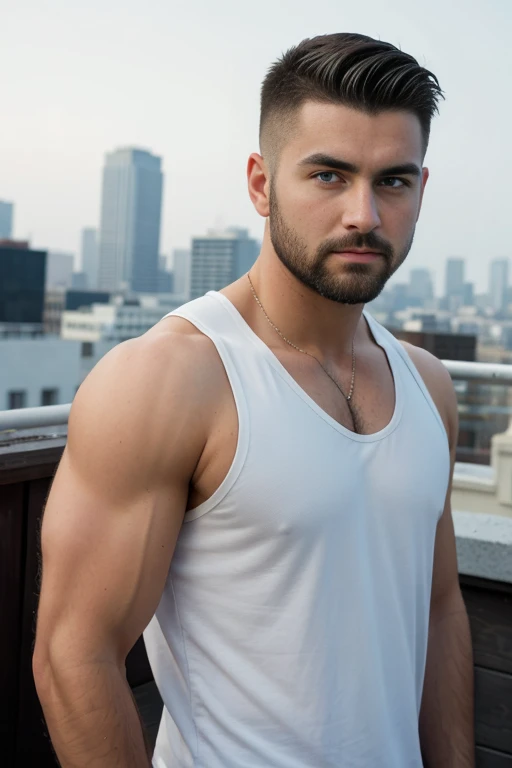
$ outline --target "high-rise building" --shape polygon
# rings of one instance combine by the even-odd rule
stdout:
[[[88,289],[93,290],[97,289],[98,277],[98,254],[97,231],[95,228],[83,228],[81,238],[81,257],[82,271],[86,276]]]
[[[75,258],[74,254],[57,251],[48,252],[46,278],[46,286],[48,289],[59,288],[64,289],[72,287],[72,277],[74,269]]]
[[[445,305],[448,310],[452,311],[456,311],[464,304],[465,266],[465,259],[453,257],[446,260],[445,287]]]
[[[464,293],[464,282],[465,260],[461,258],[449,258],[446,262],[445,297],[458,296],[462,297]]]
[[[82,271],[78,272],[73,272],[72,275],[71,285],[71,289],[76,290],[83,290],[83,291],[87,290],[87,275]]]
[[[260,244],[249,236],[248,230],[233,227],[223,231],[210,230],[206,237],[196,237],[192,241],[190,298],[194,299],[203,295],[210,290],[219,290],[240,277],[250,269],[257,257],[260,249]]]
[[[0,242],[0,326],[7,324],[31,324],[35,331],[42,331],[45,283],[46,261],[47,255],[45,251],[39,251],[31,250],[27,242],[6,241]]]
[[[99,241],[99,270],[98,287],[102,290],[129,290],[137,292],[156,292],[158,287],[158,267],[163,177],[160,158],[146,151],[133,148],[125,148],[107,154],[103,175],[101,218]]]
[[[463,302],[464,306],[473,306],[475,303],[474,284],[471,282],[465,282],[464,287]]]
[[[183,297],[186,302],[190,298],[190,293],[191,253],[190,249],[180,249],[173,249],[173,263],[174,285],[174,293]]]
[[[419,268],[411,269],[408,290],[408,298],[422,307],[432,301],[434,295],[432,279],[429,269]]]
[[[496,312],[505,312],[508,305],[508,284],[509,264],[508,259],[495,259],[490,263],[489,284],[489,294],[491,305]]]
[[[167,264],[167,260],[165,256],[159,256],[159,263],[158,280],[157,291],[159,293],[172,293],[174,281],[172,271],[169,271]]]
[[[0,239],[8,239],[12,238],[13,210],[13,203],[2,201],[0,201]]]

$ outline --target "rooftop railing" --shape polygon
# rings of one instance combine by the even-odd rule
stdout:
[[[68,420],[71,403],[61,405],[33,407],[0,411],[0,431],[9,430],[17,430],[66,424]],[[459,379],[470,380],[495,384],[512,385],[512,365],[483,363],[477,362],[465,362],[449,360],[442,360],[453,379]]]

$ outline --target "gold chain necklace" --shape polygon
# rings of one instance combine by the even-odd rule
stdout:
[[[277,327],[269,318],[265,310],[256,293],[249,273],[247,273],[252,293],[257,303],[261,309],[266,319],[274,329],[286,343],[298,351],[311,357],[316,361],[342,394],[348,403],[352,397],[354,388],[355,376],[356,358],[354,346],[354,339],[352,342],[352,374],[350,388],[347,396],[343,390],[336,381],[317,358],[307,351],[300,348],[287,339]]]

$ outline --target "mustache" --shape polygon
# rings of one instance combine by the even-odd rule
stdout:
[[[373,232],[367,233],[357,233],[353,235],[348,235],[342,238],[332,239],[327,241],[320,246],[318,253],[319,258],[325,257],[335,251],[340,251],[349,250],[352,248],[362,249],[366,248],[377,251],[383,255],[386,260],[391,261],[394,255],[394,251],[391,245]]]

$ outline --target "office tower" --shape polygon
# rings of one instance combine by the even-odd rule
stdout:
[[[475,302],[474,289],[474,284],[471,282],[465,282],[464,285],[463,304],[466,306],[474,306]]]
[[[72,277],[74,269],[75,258],[74,254],[57,251],[52,251],[48,253],[46,279],[46,289],[61,288],[63,289],[72,287]]]
[[[465,261],[461,258],[449,258],[446,262],[445,297],[458,296],[462,297],[464,292],[464,279]]]
[[[166,256],[159,256],[159,263],[157,293],[173,293],[173,273],[168,269]]]
[[[0,239],[8,239],[12,238],[13,220],[13,203],[2,201],[0,201]]]
[[[508,276],[509,264],[508,259],[495,259],[490,263],[489,284],[489,296],[492,308],[497,312],[506,312],[508,305]]]
[[[400,311],[406,308],[408,304],[408,294],[409,286],[402,283],[395,283],[394,285],[390,286],[388,290],[390,298],[389,306],[390,312]]]
[[[72,275],[71,285],[71,289],[76,290],[80,290],[84,291],[87,290],[87,275],[82,271],[78,272],[73,272]]]
[[[156,292],[158,285],[158,266],[163,178],[160,158],[146,151],[133,148],[125,148],[107,154],[103,174],[101,217],[99,240],[99,272],[98,287],[102,290],[129,290],[137,292]]]
[[[83,228],[81,236],[81,258],[82,272],[85,273],[87,281],[87,288],[94,290],[97,288],[98,278],[98,254],[97,231],[95,228]]]
[[[446,260],[445,287],[445,305],[448,310],[455,312],[464,304],[464,285],[465,259],[454,257]]]
[[[174,293],[183,297],[186,302],[190,298],[190,293],[191,253],[190,249],[173,249]]]
[[[219,290],[240,277],[250,269],[257,257],[260,249],[260,244],[255,240],[250,238],[247,230],[232,227],[224,231],[210,230],[206,237],[197,237],[192,240],[191,271],[191,283],[190,298],[193,299],[203,295],[210,290]]]
[[[38,325],[43,323],[46,262],[47,252],[31,250],[27,242],[18,242],[8,241],[4,244],[0,243],[0,324],[29,324]]]
[[[434,293],[431,275],[429,269],[417,268],[415,269],[411,269],[408,290],[408,296],[412,301],[420,306],[423,306],[432,301]]]

